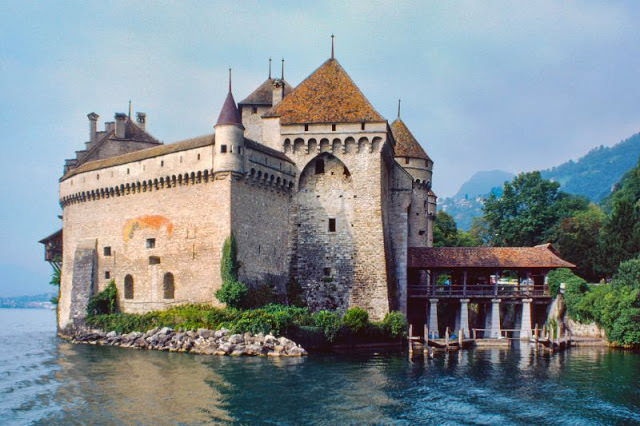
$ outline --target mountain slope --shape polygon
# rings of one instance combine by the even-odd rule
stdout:
[[[553,180],[560,183],[562,191],[584,196],[597,203],[610,194],[613,186],[617,183],[628,170],[634,167],[640,155],[640,134],[636,134],[612,147],[601,146],[593,149],[576,161],[571,160],[553,168],[541,171],[542,178]]]
[[[458,228],[462,230],[468,230],[471,225],[472,218],[478,216],[482,216],[483,199],[491,192],[500,195],[504,182],[509,181],[515,176],[512,173],[500,170],[493,170],[491,171],[481,171],[477,172],[461,186],[458,192],[452,197],[443,199],[438,206],[441,210],[446,212],[451,215],[454,219]]]

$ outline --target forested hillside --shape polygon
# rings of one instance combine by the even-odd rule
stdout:
[[[541,171],[542,177],[560,183],[562,191],[578,195],[582,195],[597,203],[609,195],[615,183],[619,181],[624,174],[635,165],[640,155],[640,134],[636,134],[612,147],[601,146],[593,149],[577,161],[571,160],[553,168]]]

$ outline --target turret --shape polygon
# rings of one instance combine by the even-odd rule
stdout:
[[[433,162],[423,149],[400,117],[400,100],[398,103],[398,118],[390,125],[396,144],[394,149],[396,161],[413,177],[415,183],[424,186],[429,189],[432,185],[432,178]]]
[[[214,173],[221,172],[233,172],[244,173],[244,167],[243,157],[244,153],[244,127],[231,90],[231,73],[229,79],[229,90],[216,124],[214,127],[215,131],[214,154],[213,163]]]

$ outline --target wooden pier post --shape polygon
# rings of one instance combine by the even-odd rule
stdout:
[[[462,350],[463,344],[464,334],[464,330],[462,327],[459,331],[458,340],[459,345],[459,349]]]
[[[413,337],[412,328],[412,324],[410,324],[409,327],[408,347],[409,351],[409,356],[412,357],[413,353],[413,348],[412,335]]]
[[[448,351],[449,345],[449,328],[447,325],[445,332],[445,347]]]

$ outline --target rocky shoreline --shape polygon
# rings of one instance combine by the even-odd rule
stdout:
[[[125,334],[119,334],[114,331],[106,332],[99,330],[77,330],[69,334],[61,334],[60,336],[74,343],[91,344],[129,348],[213,355],[247,356],[290,357],[307,356],[307,351],[298,344],[291,340],[284,337],[276,337],[270,334],[264,335],[260,333],[253,335],[249,333],[239,334],[233,334],[225,329],[215,330],[201,329],[184,331],[180,329],[176,331],[168,327],[155,328],[146,332],[133,332]]]

